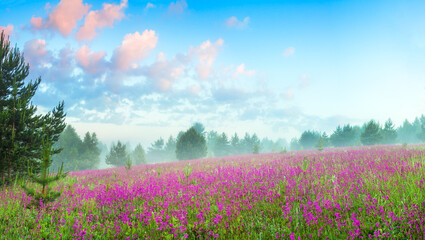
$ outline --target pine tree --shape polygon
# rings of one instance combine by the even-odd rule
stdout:
[[[256,133],[254,133],[251,137],[251,146],[252,146],[251,150],[253,150],[256,144],[257,146],[258,144],[258,148],[260,151],[260,140]]]
[[[394,125],[390,118],[385,123],[384,128],[382,131],[382,143],[387,144],[394,144],[396,141],[397,137],[397,133],[394,127]]]
[[[155,162],[160,161],[164,161],[166,156],[164,147],[165,145],[163,138],[161,136],[161,138],[157,140],[153,143],[152,142],[151,147],[148,148],[147,156],[150,162],[151,161]]]
[[[323,132],[322,136],[320,136],[316,144],[316,148],[320,151],[322,151],[326,146],[329,140],[325,132],[324,134]]]
[[[244,138],[240,140],[240,153],[252,153],[253,147],[253,145],[251,143],[251,137],[249,133],[245,133]]]
[[[203,124],[199,122],[195,122],[193,125],[194,129],[195,127],[196,132],[205,137],[205,128]]]
[[[300,150],[301,149],[301,145],[299,144],[299,140],[296,138],[292,138],[290,142],[289,147],[290,151]]]
[[[323,147],[325,148],[330,146],[330,140],[329,136],[325,133],[327,132],[323,132],[321,136],[321,137],[323,141]]]
[[[29,167],[28,172],[28,176],[29,180],[37,184],[41,185],[41,191],[37,192],[34,188],[30,188],[25,185],[20,185],[26,193],[33,198],[31,202],[27,207],[33,206],[39,207],[43,204],[54,201],[60,196],[60,192],[56,192],[49,190],[48,186],[57,181],[66,177],[68,173],[63,171],[63,166],[59,169],[57,173],[55,174],[50,173],[49,168],[52,161],[51,158],[53,154],[52,143],[47,139],[43,141],[43,146],[41,159],[40,170],[38,174],[33,173],[32,167]]]
[[[341,126],[338,126],[335,131],[331,134],[330,139],[331,144],[336,147],[340,147],[344,146],[343,135]]]
[[[228,140],[227,136],[224,132],[218,137],[217,137],[214,149],[215,156],[219,157],[220,156],[225,156],[229,155],[230,151],[230,144]]]
[[[125,165],[124,165],[127,172],[131,170],[132,168],[133,163],[131,158],[129,157],[131,156],[127,156],[127,161],[126,159]]]
[[[379,125],[379,124],[372,120],[366,124],[364,131],[361,134],[360,140],[363,145],[375,145],[381,143],[382,137],[381,129]]]
[[[3,31],[0,35],[0,138],[0,176],[3,180],[6,177],[10,179],[14,174],[27,174],[27,165],[28,161],[36,170],[40,170],[40,157],[43,150],[43,140],[46,139],[54,144],[58,139],[65,126],[64,120],[65,116],[63,102],[58,104],[53,110],[45,115],[36,115],[37,107],[32,104],[31,100],[35,93],[41,81],[40,77],[34,81],[29,81],[26,85],[25,80],[29,73],[29,65],[25,63],[24,57],[18,48],[10,48],[10,44]],[[52,154],[58,154],[62,149],[52,149]]]
[[[347,124],[342,127],[340,126],[337,127],[330,137],[330,140],[333,146],[338,147],[352,146],[355,145],[356,137],[356,131],[354,127],[353,127],[349,124]]]
[[[299,140],[299,144],[301,145],[303,149],[310,149],[314,148],[317,142],[320,137],[320,135],[318,132],[309,130],[303,132]]]
[[[100,161],[100,155],[101,151],[98,147],[98,142],[99,142],[95,133],[89,134],[91,133],[87,132],[83,140],[82,145],[82,149],[80,153],[81,165],[76,167],[80,170],[85,170],[94,169],[99,165]]]
[[[173,136],[170,136],[167,141],[164,148],[165,156],[166,160],[175,160],[176,158],[175,152],[176,146],[176,139],[173,138]]]
[[[178,140],[176,146],[176,155],[177,159],[181,160],[194,159],[205,157],[207,153],[207,147],[206,142],[204,137],[196,131],[194,127],[192,127],[186,131]]]
[[[236,132],[232,137],[230,143],[231,148],[232,148],[231,150],[232,154],[239,154],[240,152],[240,140]]]
[[[114,144],[112,144],[109,154],[106,157],[106,162],[108,165],[112,165],[117,167],[124,166],[129,157],[126,149],[126,145],[121,143],[119,140],[116,145]]]
[[[61,162],[63,162],[63,167],[65,171],[69,171],[80,170],[76,167],[81,164],[79,163],[81,158],[80,156],[80,152],[82,149],[82,141],[78,135],[75,129],[69,124],[65,129],[60,136],[58,142],[54,145],[64,149],[60,153],[55,155],[52,157],[53,161],[52,166],[55,169],[61,166]]]
[[[214,147],[215,149],[216,140],[219,136],[219,135],[217,131],[210,130],[212,131],[209,131],[206,138],[206,142],[208,151],[208,155],[209,157],[213,157],[215,156]]]
[[[415,143],[417,140],[417,134],[414,126],[406,119],[403,123],[397,130],[398,142],[409,143]]]
[[[90,134],[89,132],[86,133],[83,140],[80,139],[74,128],[69,124],[60,136],[58,142],[54,145],[63,149],[60,153],[52,157],[53,161],[52,165],[55,169],[61,166],[61,162],[63,162],[63,167],[64,171],[79,171],[86,170],[95,169],[99,166],[100,162],[100,158],[101,150],[99,147],[99,141],[95,133]]]
[[[349,124],[346,125],[345,124],[342,130],[342,134],[343,146],[352,146],[356,143],[354,143],[355,139],[355,132],[353,127]]]
[[[279,148],[276,148],[277,145],[272,141],[274,140],[269,139],[266,137],[261,140],[260,147],[262,152],[277,152],[275,151]]]
[[[142,164],[146,164],[147,162],[145,152],[141,144],[138,144],[132,153],[132,159],[134,164],[138,165]]]
[[[241,141],[241,145],[242,151],[240,152],[245,153],[252,153],[255,145],[257,144],[258,146],[260,145],[260,141],[258,137],[255,133],[251,136],[250,137],[249,133],[246,133],[244,137]]]
[[[423,115],[421,115],[420,122],[420,128],[417,134],[417,138],[422,142],[425,142],[425,116]]]
[[[320,136],[317,142],[316,147],[319,151],[322,151],[324,148],[324,144],[325,146],[324,141],[325,140],[321,137]]]
[[[258,144],[254,144],[253,149],[253,154],[259,154],[260,148],[259,150],[259,145]]]

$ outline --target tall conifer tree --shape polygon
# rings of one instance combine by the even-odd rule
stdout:
[[[55,143],[58,139],[65,126],[64,120],[65,116],[63,102],[59,103],[53,110],[45,115],[36,115],[37,107],[32,104],[31,100],[35,93],[41,81],[40,77],[34,81],[24,82],[29,74],[29,65],[25,62],[23,54],[17,48],[10,47],[10,42],[2,31],[0,34],[0,156],[0,176],[3,180],[17,174],[26,174],[28,162],[37,170],[40,169],[40,159],[42,155],[43,144],[43,140]],[[59,153],[61,149],[52,149],[52,154]]]

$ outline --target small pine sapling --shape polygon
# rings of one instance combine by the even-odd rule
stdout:
[[[127,172],[131,170],[132,166],[132,161],[129,155],[127,158],[127,161],[125,163],[125,168]]]
[[[324,138],[320,137],[319,138],[316,145],[318,151],[322,151],[324,148],[325,142]]]
[[[186,178],[186,182],[188,182],[188,180],[191,174],[193,169],[192,168],[189,163],[184,169],[184,174]]]
[[[32,182],[41,185],[41,192],[37,192],[35,188],[30,188],[22,184],[21,187],[29,196],[33,197],[32,201],[27,207],[35,206],[37,207],[41,207],[41,203],[44,204],[55,201],[61,194],[60,192],[56,192],[52,191],[48,188],[49,185],[61,179],[65,178],[68,174],[68,172],[63,172],[63,163],[56,174],[49,172],[49,167],[52,161],[51,157],[53,153],[51,141],[47,140],[43,142],[43,146],[41,159],[40,166],[41,166],[39,174],[34,174],[32,168],[33,167],[28,166],[28,179]]]
[[[259,145],[257,144],[255,144],[253,148],[253,154],[258,154],[259,152]]]

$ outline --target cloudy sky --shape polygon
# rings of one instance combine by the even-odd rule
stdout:
[[[76,127],[78,132],[95,131],[102,141],[120,140],[148,144],[160,137],[166,138],[188,128],[195,121],[203,122],[207,129],[241,134],[248,132],[275,139],[281,137],[289,139],[308,129],[331,132],[339,124],[360,124],[371,119],[383,122],[390,117],[398,126],[406,118],[411,120],[425,112],[425,1],[241,1],[209,0],[201,1],[183,0],[171,1],[149,0],[60,0],[47,1],[1,0],[0,5],[0,26],[10,37],[11,42],[24,52],[25,58],[31,67],[31,80],[41,75],[42,83],[34,100],[41,112],[49,110],[62,100],[66,102],[67,122]]]

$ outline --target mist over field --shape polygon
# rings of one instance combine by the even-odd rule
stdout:
[[[425,146],[425,1],[287,1],[97,0],[5,1],[0,2],[0,233],[7,239],[160,239],[358,239],[362,238],[421,239],[425,237]]]

